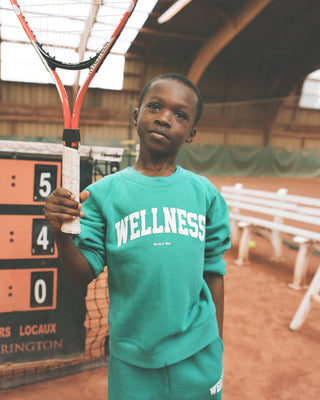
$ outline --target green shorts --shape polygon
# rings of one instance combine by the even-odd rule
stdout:
[[[215,400],[222,400],[223,367],[222,363],[223,345],[223,341],[219,338],[190,358],[169,366],[157,369],[146,369],[128,364],[110,355],[109,359],[108,376],[108,400]]]

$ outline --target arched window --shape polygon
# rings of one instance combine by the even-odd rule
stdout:
[[[320,70],[316,70],[307,76],[303,84],[301,97],[299,103],[300,107],[317,109],[320,109]]]

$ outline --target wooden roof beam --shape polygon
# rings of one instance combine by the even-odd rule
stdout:
[[[239,11],[236,15],[230,18],[222,28],[213,34],[199,50],[194,61],[191,66],[187,75],[192,82],[197,85],[201,78],[201,77],[208,66],[214,58],[235,36],[241,32],[243,28],[255,18],[272,0],[249,0]]]
[[[149,34],[154,36],[161,37],[167,37],[173,39],[180,39],[190,41],[194,41],[205,42],[206,38],[202,36],[184,34],[172,32],[160,31],[143,27],[139,29],[139,33]]]

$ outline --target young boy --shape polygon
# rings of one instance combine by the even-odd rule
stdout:
[[[177,153],[184,142],[191,143],[196,134],[196,125],[202,112],[202,100],[198,89],[184,76],[173,73],[156,77],[148,83],[141,93],[138,107],[134,112],[133,119],[140,141],[139,157],[133,166],[97,181],[81,194],[82,207],[66,189],[58,188],[46,199],[45,216],[52,226],[61,262],[71,278],[84,285],[96,277],[108,266],[110,349],[108,376],[109,400],[201,400],[222,398],[222,357],[223,349],[222,336],[225,263],[221,257],[230,246],[229,217],[226,204],[215,187],[205,178],[175,165]],[[81,217],[81,234],[74,239],[60,231],[61,223],[77,216]]]

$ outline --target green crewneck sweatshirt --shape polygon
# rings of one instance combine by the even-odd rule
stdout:
[[[225,274],[225,262],[222,258],[224,253],[230,246],[229,216],[226,204],[216,188],[205,178],[177,166],[176,172],[168,177],[147,177],[130,168],[104,178],[87,187],[91,195],[83,205],[84,216],[81,220],[81,233],[74,241],[86,257],[97,277],[107,264],[110,302],[109,306],[110,352],[116,357],[128,363],[147,368],[157,368],[173,364],[191,356],[215,340],[219,335],[214,306],[210,292],[203,278],[203,272],[208,271],[218,274]]]

